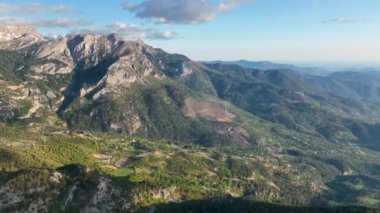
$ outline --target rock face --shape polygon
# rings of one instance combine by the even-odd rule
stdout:
[[[116,91],[125,89],[129,87],[133,83],[143,83],[145,77],[152,75],[154,72],[154,66],[150,60],[144,55],[139,51],[135,51],[130,54],[121,57],[116,60],[108,69],[106,75],[102,78],[94,89],[98,91],[94,96],[95,99],[99,98],[99,97],[112,91]]]
[[[141,77],[146,76],[152,73],[154,65],[168,76],[187,76],[191,74],[193,70],[190,64],[190,60],[183,56],[168,54],[161,50],[155,49],[140,42],[126,41],[116,34],[105,35],[89,34],[70,35],[56,39],[46,39],[34,29],[31,26],[11,25],[0,26],[0,49],[16,50],[26,55],[30,55],[42,61],[41,63],[33,66],[33,70],[38,73],[49,74],[67,74],[72,73],[74,69],[79,70],[86,70],[99,65],[105,61],[114,59],[113,65],[109,67],[109,71],[114,74],[107,75],[107,84],[118,81],[120,86],[120,80],[123,79],[129,83],[137,81]],[[122,75],[121,70],[126,70]],[[113,79],[111,75],[115,75]]]
[[[29,46],[33,44],[44,40],[43,36],[39,33],[32,27],[23,25],[1,25],[0,28],[0,49],[22,49]]]
[[[43,86],[39,91],[25,96],[19,93],[20,102],[26,102],[21,115],[14,113],[7,108],[3,108],[5,120],[20,118],[29,119],[46,109],[51,113],[56,113],[61,116],[72,112],[76,116],[85,113],[89,120],[94,120],[96,128],[108,131],[126,132],[132,134],[139,132],[148,132],[149,128],[153,129],[158,135],[160,131],[154,123],[159,118],[152,119],[151,107],[163,107],[165,111],[169,111],[165,105],[171,106],[184,120],[191,120],[181,113],[181,100],[171,100],[170,94],[164,93],[174,93],[176,88],[162,87],[166,90],[154,97],[140,97],[148,95],[143,90],[149,87],[160,87],[168,83],[186,83],[187,79],[194,81],[201,79],[193,76],[202,75],[201,69],[203,65],[193,62],[185,56],[167,53],[162,50],[153,48],[141,42],[127,41],[115,34],[106,35],[88,34],[69,35],[56,39],[45,39],[30,27],[5,26],[0,29],[3,40],[0,44],[0,49],[6,49],[17,53],[21,56],[20,63],[26,61],[21,57],[32,58],[32,62],[24,65],[25,69],[24,78],[25,89]],[[110,108],[122,102],[129,102],[117,108],[109,115]],[[195,87],[204,88],[202,80],[194,84],[187,84]],[[11,77],[21,65],[15,63],[16,68],[8,73]],[[124,96],[133,95],[128,100],[124,100]],[[155,116],[161,116],[164,114],[157,111]],[[228,122],[234,118],[227,115]],[[88,103],[88,110],[84,103]],[[32,83],[38,81],[38,85]]]
[[[30,37],[35,39],[35,41],[42,40],[43,38],[43,36],[39,33],[32,27],[23,25],[0,25],[0,42],[9,41],[23,37]]]
[[[142,43],[138,42],[125,41],[117,35],[111,34],[107,36],[103,35],[87,34],[71,35],[52,40],[44,40],[42,36],[31,27],[23,26],[13,26],[8,25],[0,27],[0,49],[16,50],[20,52],[24,55],[30,55],[40,61],[30,68],[38,75],[65,75],[74,74],[74,76],[83,76],[79,79],[72,78],[75,81],[84,81],[98,74],[94,70],[102,69],[103,70],[96,82],[90,82],[94,85],[90,88],[79,88],[80,92],[81,97],[86,94],[95,90],[95,99],[118,89],[127,87],[132,83],[142,83],[144,78],[152,74],[154,70],[154,65],[145,53],[155,53],[154,49]],[[77,94],[79,91],[72,91],[78,88],[68,87],[65,94]],[[72,82],[72,85],[76,86],[79,82]],[[86,70],[92,70],[92,72],[85,73]],[[160,78],[160,75],[155,76]],[[37,76],[36,78],[42,78]]]

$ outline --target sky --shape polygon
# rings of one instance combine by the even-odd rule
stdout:
[[[184,54],[195,60],[233,60],[244,59],[257,61],[262,60],[308,63],[316,62],[335,63],[380,63],[380,0],[63,0],[0,0],[0,24],[27,24],[35,26],[39,31],[48,36],[53,36],[83,32],[108,33],[118,33],[127,39],[134,40],[140,39],[155,47],[161,48],[168,52]]]

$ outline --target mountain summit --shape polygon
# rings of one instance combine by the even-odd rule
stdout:
[[[43,38],[43,36],[32,27],[31,26],[23,25],[13,25],[4,24],[0,25],[0,42],[8,41],[16,39],[23,37],[30,36],[28,37],[33,37],[37,40],[39,40]]]
[[[44,40],[44,36],[35,30],[33,27],[25,25],[15,25],[4,24],[0,25],[0,48],[15,49],[21,49],[31,45],[37,42]]]

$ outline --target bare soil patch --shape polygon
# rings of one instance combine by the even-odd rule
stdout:
[[[185,99],[184,106],[184,112],[187,117],[196,118],[204,118],[209,120],[221,122],[225,122],[227,123],[232,121],[235,117],[235,115],[229,112],[226,108],[226,107],[219,103],[202,101],[199,101],[191,97],[189,97]]]

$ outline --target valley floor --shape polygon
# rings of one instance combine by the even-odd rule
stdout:
[[[17,211],[98,212],[121,211],[188,212],[237,212],[254,209],[263,212],[376,212],[363,207],[342,207],[354,206],[380,207],[379,168],[375,166],[379,159],[376,155],[367,150],[355,148],[356,156],[347,157],[346,161],[340,161],[321,155],[317,156],[295,149],[284,150],[273,147],[248,147],[244,148],[230,147],[211,148],[172,141],[153,141],[142,138],[95,132],[69,131],[62,129],[48,129],[31,125],[23,128],[0,125],[0,153],[0,211],[7,212]],[[355,166],[371,166],[371,174],[359,173]],[[327,208],[312,207],[303,208],[294,206],[331,206]],[[336,150],[335,158],[339,158],[340,151]],[[265,204],[260,202],[275,203],[276,205]]]

